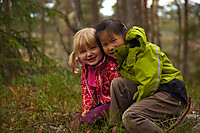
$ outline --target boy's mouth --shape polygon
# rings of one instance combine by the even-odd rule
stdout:
[[[110,55],[114,55],[115,57],[115,53],[113,52],[111,53],[110,54]]]
[[[109,54],[111,55],[110,56],[114,58],[115,60],[116,58],[116,56],[114,52]]]

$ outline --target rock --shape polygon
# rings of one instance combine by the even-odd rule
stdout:
[[[193,127],[192,130],[193,133],[200,133],[200,123],[199,123]]]
[[[197,121],[198,124],[200,121],[200,115],[196,114],[189,114],[185,116],[185,119],[188,120]]]

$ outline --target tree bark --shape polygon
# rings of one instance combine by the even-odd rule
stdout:
[[[74,0],[75,8],[76,16],[76,20],[75,18],[77,25],[77,27],[80,27],[83,20],[82,12],[81,7],[81,1],[79,0]]]
[[[91,26],[94,27],[98,24],[99,20],[99,11],[98,0],[90,0],[91,15]]]
[[[45,10],[41,9],[41,16],[40,20],[41,28],[41,40],[44,41],[45,41],[45,28],[44,15],[44,11]],[[45,48],[46,47],[42,46],[42,53],[45,53]]]
[[[134,11],[133,13],[134,9],[133,0],[127,0],[126,5],[127,3],[126,7],[127,5],[127,20],[128,20],[126,25],[127,27],[131,27],[135,24],[135,20]]]
[[[125,24],[127,24],[127,16],[124,14],[127,14],[126,1],[127,0],[117,0],[117,18]]]
[[[138,15],[137,19],[138,17],[138,26],[143,27],[142,22],[143,24],[143,18],[141,14],[143,14],[142,9],[142,4],[143,0],[137,0],[137,5]]]
[[[147,4],[147,0],[144,0],[143,5],[143,25],[147,38],[148,41],[148,32],[149,28],[148,23],[148,11]]]
[[[185,16],[184,23],[184,30],[185,28],[184,37],[184,68],[183,68],[184,70],[183,75],[185,79],[189,79],[189,52],[188,37],[189,33],[187,32],[189,32],[188,27],[189,26],[188,23],[188,0],[185,0],[184,9],[185,10],[184,15]]]
[[[155,5],[155,19],[156,33],[156,37],[157,41],[156,43],[160,48],[161,46],[160,33],[160,27],[159,18],[158,14],[159,4],[158,5],[159,0],[156,0]]]
[[[155,43],[155,16],[154,18],[155,14],[155,9],[154,11],[155,4],[155,0],[152,0],[151,11],[151,42],[154,43]]]
[[[178,4],[177,0],[175,0],[175,3],[177,7],[177,13],[179,26],[178,31],[179,39],[178,40],[177,51],[177,55],[178,53],[177,58],[178,66],[177,66],[179,69],[180,71],[181,67],[181,60],[182,54],[181,50],[182,46],[182,33],[181,35],[182,29],[182,20],[181,9],[179,3]]]

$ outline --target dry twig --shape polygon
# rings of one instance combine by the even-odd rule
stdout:
[[[175,124],[174,124],[165,131],[163,132],[165,133],[169,133],[170,130],[171,132],[172,128],[173,130],[175,126],[176,127],[186,115],[190,109],[191,105],[191,98],[189,95],[187,102],[187,106],[185,110],[181,116],[180,119],[175,122]]]

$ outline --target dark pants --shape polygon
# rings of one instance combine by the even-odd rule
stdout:
[[[84,125],[84,123],[88,125],[88,126],[93,124],[97,125],[101,120],[107,120],[108,117],[109,119],[109,113],[110,103],[102,105],[101,105],[95,108],[90,110],[86,115],[87,116],[83,117],[81,112],[76,113],[75,115],[73,114],[70,115],[73,116],[73,122],[71,124],[71,129],[74,130],[75,128],[79,128],[83,123]]]
[[[134,95],[134,94],[137,90],[137,86],[131,81],[123,78],[116,78],[112,81],[111,86],[111,103],[110,124],[114,125],[118,123],[120,121],[122,121],[126,129],[131,133],[159,133],[163,131],[153,122],[159,121],[165,118],[169,118],[175,116],[175,115],[179,115],[184,108],[184,103],[181,102],[174,98],[168,93],[164,91],[162,91],[158,92],[151,96],[145,98],[135,103],[134,104],[132,99]]]

